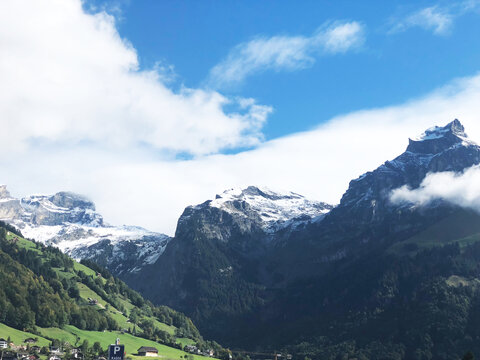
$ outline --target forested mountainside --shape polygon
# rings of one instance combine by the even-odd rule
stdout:
[[[210,201],[186,209],[178,222],[176,233],[159,259],[136,274],[129,274],[125,280],[155,303],[164,303],[183,311],[194,319],[203,332],[228,345],[260,349],[278,349],[284,347],[296,355],[324,359],[459,359],[468,349],[480,354],[478,324],[480,312],[479,282],[480,277],[480,216],[474,211],[460,208],[439,198],[423,206],[413,203],[391,201],[392,191],[400,187],[418,188],[428,173],[446,171],[460,172],[480,163],[480,147],[468,138],[460,122],[456,120],[445,126],[429,129],[419,137],[410,141],[406,151],[398,157],[352,181],[337,207],[294,200],[296,195],[283,195],[252,187],[233,193],[227,192]],[[290,203],[298,211],[288,211]]]
[[[191,320],[183,314],[164,306],[155,306],[106,270],[88,261],[78,263],[63,253],[59,249],[24,239],[21,233],[10,225],[0,222],[0,323],[13,328],[53,340],[75,339],[76,345],[80,345],[82,338],[88,338],[94,335],[104,344],[103,331],[107,331],[105,338],[111,341],[122,334],[132,339],[145,340],[176,352],[177,356],[183,355],[183,346],[196,344],[198,348],[214,350],[220,357],[225,351],[221,346],[214,342],[205,341]],[[127,349],[132,353],[138,349]]]

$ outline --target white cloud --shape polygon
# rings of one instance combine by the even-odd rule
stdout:
[[[311,131],[296,134],[264,143],[256,149],[232,155],[213,155],[200,157],[186,161],[160,161],[144,149],[137,149],[133,151],[113,152],[98,148],[64,149],[60,152],[52,152],[39,146],[34,153],[28,153],[0,162],[2,176],[0,182],[9,184],[13,194],[19,195],[33,193],[50,193],[61,190],[71,190],[88,195],[94,199],[107,221],[117,224],[136,224],[172,234],[179,216],[187,205],[200,203],[233,186],[265,185],[273,189],[284,189],[294,191],[315,199],[337,203],[351,180],[403,152],[408,144],[408,138],[417,135],[433,125],[443,125],[457,117],[461,120],[471,138],[480,140],[480,122],[478,116],[478,99],[480,95],[480,75],[456,81],[420,99],[396,106],[361,111],[337,117]]]
[[[432,32],[436,35],[447,35],[451,30],[457,18],[469,12],[478,10],[480,3],[478,0],[465,0],[458,2],[452,2],[447,6],[436,5],[420,9],[412,13],[401,19],[396,19],[393,26],[390,31],[392,33],[402,32],[414,27],[419,27]]]
[[[114,17],[103,12],[92,14],[84,13],[80,0],[6,0],[0,2],[0,112],[4,129],[0,134],[0,147],[11,152],[28,149],[28,144],[33,141],[70,144],[87,142],[115,149],[124,149],[142,144],[160,152],[200,154],[214,153],[222,149],[256,145],[262,140],[261,128],[272,108],[249,102],[240,109],[237,101],[214,91],[184,88],[175,93],[164,84],[167,67],[160,65],[151,71],[140,71],[135,49],[117,33]],[[227,113],[224,108],[235,104],[239,111]]]
[[[403,152],[408,144],[407,139],[434,125],[442,125],[458,117],[473,139],[480,140],[480,124],[478,116],[478,100],[480,96],[480,75],[459,80],[422,98],[396,106],[361,111],[336,117],[313,130],[262,143],[256,149],[232,155],[207,154],[223,146],[257,142],[261,136],[259,129],[269,110],[250,99],[228,99],[218,93],[192,89],[174,93],[159,80],[155,72],[137,71],[138,61],[134,49],[118,36],[112,19],[105,14],[85,15],[78,1],[0,0],[0,182],[8,184],[14,196],[69,190],[85,194],[95,201],[100,212],[113,224],[134,224],[172,234],[179,216],[185,206],[201,202],[232,186],[266,185],[271,188],[291,190],[315,199],[336,203],[352,179]],[[166,160],[163,151],[199,153],[191,160]],[[225,101],[236,101],[240,115],[226,114],[221,107]]]
[[[311,66],[315,61],[316,56],[330,54],[343,53],[362,44],[364,40],[364,28],[360,23],[355,22],[339,22],[319,28],[312,36],[286,36],[258,37],[248,42],[239,44],[233,48],[225,59],[211,69],[208,82],[211,86],[218,87],[240,83],[248,76],[261,71],[270,70],[279,71],[283,70],[290,71],[301,69]]]
[[[418,188],[412,190],[405,186],[399,188],[392,191],[391,197],[391,201],[395,203],[400,203],[404,202],[414,204],[418,206],[424,206],[436,200],[440,199],[465,208],[470,208],[480,212],[480,166],[476,165],[467,169],[460,173],[450,172],[429,173]]]
[[[410,15],[400,23],[396,24],[394,31],[403,31],[412,27],[421,27],[427,30],[431,30],[435,34],[440,35],[444,35],[451,29],[453,22],[453,14],[449,13],[447,9],[443,9],[436,6],[432,6],[420,10]]]

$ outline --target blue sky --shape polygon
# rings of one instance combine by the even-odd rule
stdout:
[[[315,200],[337,204],[351,180],[404,152],[410,138],[435,125],[443,125],[459,117],[472,139],[480,141],[479,101],[480,97],[480,0],[438,1],[281,1],[1,0],[0,7],[0,178],[17,197],[38,193],[48,194],[66,190],[86,195],[94,201],[108,223],[138,225],[173,235],[178,217],[186,206],[202,202],[231,187],[265,186],[278,191],[293,191]]]
[[[455,78],[473,74],[478,71],[480,62],[478,38],[480,31],[480,13],[476,7],[465,11],[457,8],[468,2],[402,1],[168,1],[95,1],[94,5],[108,9],[118,7],[121,14],[118,26],[119,33],[131,42],[137,50],[142,67],[149,68],[160,60],[166,66],[173,66],[177,75],[175,84],[195,88],[205,86],[210,70],[230,53],[231,48],[260,36],[309,36],[319,27],[326,23],[336,21],[358,21],[364,28],[365,40],[362,46],[342,54],[315,57],[315,62],[305,68],[296,70],[260,70],[241,83],[221,89],[225,94],[256,98],[259,103],[271,105],[275,109],[262,130],[267,140],[291,133],[310,129],[338,114],[361,109],[385,106],[415,98]],[[420,24],[392,32],[395,26],[413,14],[432,7],[436,12],[452,16],[451,23],[443,32],[435,33],[435,25],[427,29]]]

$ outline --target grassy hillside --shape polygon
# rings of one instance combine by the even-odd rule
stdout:
[[[30,338],[38,338],[36,345],[41,346],[48,346],[51,341],[47,339],[36,334],[34,334],[15,329],[4,324],[0,323],[0,338],[8,339],[9,336],[12,342],[16,344],[23,344],[25,339]]]
[[[105,332],[85,331],[78,329],[73,326],[67,326],[63,329],[55,328],[38,328],[39,332],[46,337],[44,337],[27,332],[21,331],[0,323],[0,337],[6,339],[10,337],[11,341],[17,345],[23,344],[25,339],[30,338],[36,338],[39,340],[34,344],[42,347],[51,345],[51,339],[57,339],[64,343],[67,342],[75,346],[80,346],[85,339],[91,344],[98,342],[101,344],[102,348],[106,349],[110,344],[115,343],[116,338],[120,338],[121,343],[125,345],[127,355],[137,359],[144,358],[135,355],[137,350],[142,346],[151,346],[157,348],[161,357],[168,359],[178,359],[183,358],[188,354],[183,351],[148,340],[128,334],[123,334],[120,332]],[[205,359],[203,356],[194,355],[193,357],[198,360]]]
[[[95,264],[79,264],[56,249],[23,238],[19,232],[0,222],[0,337],[11,338],[16,345],[20,344],[28,337],[39,337],[39,346],[46,346],[53,340],[79,347],[86,340],[90,346],[98,342],[104,350],[118,338],[125,344],[127,354],[133,357],[140,346],[152,346],[157,348],[161,357],[171,359],[179,359],[189,355],[180,349],[187,344],[196,344],[203,349],[213,349],[220,353],[225,352],[217,343],[204,341],[190,319],[182,314],[163,306],[155,307],[106,271]]]
[[[403,255],[415,256],[420,250],[429,249],[438,246],[442,246],[452,244],[457,244],[462,248],[472,244],[480,240],[480,217],[476,212],[465,210],[461,210],[429,227],[423,231],[407,240],[394,244],[389,250],[390,254]]]
[[[89,331],[81,330],[68,324],[64,329],[52,328],[39,329],[40,333],[49,338],[54,338],[69,342],[73,345],[80,346],[84,340],[87,340],[91,345],[98,341],[105,350],[109,345],[115,343],[116,338],[120,338],[121,343],[125,345],[127,356],[131,356],[135,357],[136,351],[142,346],[150,346],[158,348],[160,356],[171,359],[179,359],[188,354],[183,351],[163,345],[153,341],[134,336],[130,334],[125,334],[118,331],[107,332]],[[195,355],[195,358],[200,359],[205,359],[205,357]]]

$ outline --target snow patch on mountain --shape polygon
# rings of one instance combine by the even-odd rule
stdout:
[[[222,209],[227,212],[241,216],[248,216],[243,206],[239,206],[239,203],[246,203],[251,211],[255,212],[260,218],[262,223],[262,228],[267,232],[274,232],[293,224],[316,220],[322,217],[332,209],[332,206],[323,202],[313,201],[307,199],[301,195],[292,192],[282,193],[278,193],[266,188],[261,188],[253,186],[245,188],[235,188],[227,190],[208,203],[210,206]]]
[[[417,142],[424,141],[434,140],[444,138],[450,134],[460,139],[468,144],[471,143],[476,144],[470,140],[464,130],[463,126],[457,118],[455,120],[443,127],[437,126],[432,127],[426,130],[418,136],[412,139],[412,140]]]
[[[60,192],[53,195],[34,195],[19,199],[12,198],[5,186],[0,186],[0,219],[18,227],[27,238],[31,238],[48,245],[54,246],[78,260],[86,258],[96,261],[107,267],[113,264],[121,271],[137,271],[143,266],[155,262],[165,249],[170,237],[135,226],[114,226],[104,223],[103,218],[95,209],[95,204],[84,196],[68,192]],[[123,260],[123,264],[118,263],[118,259]]]

